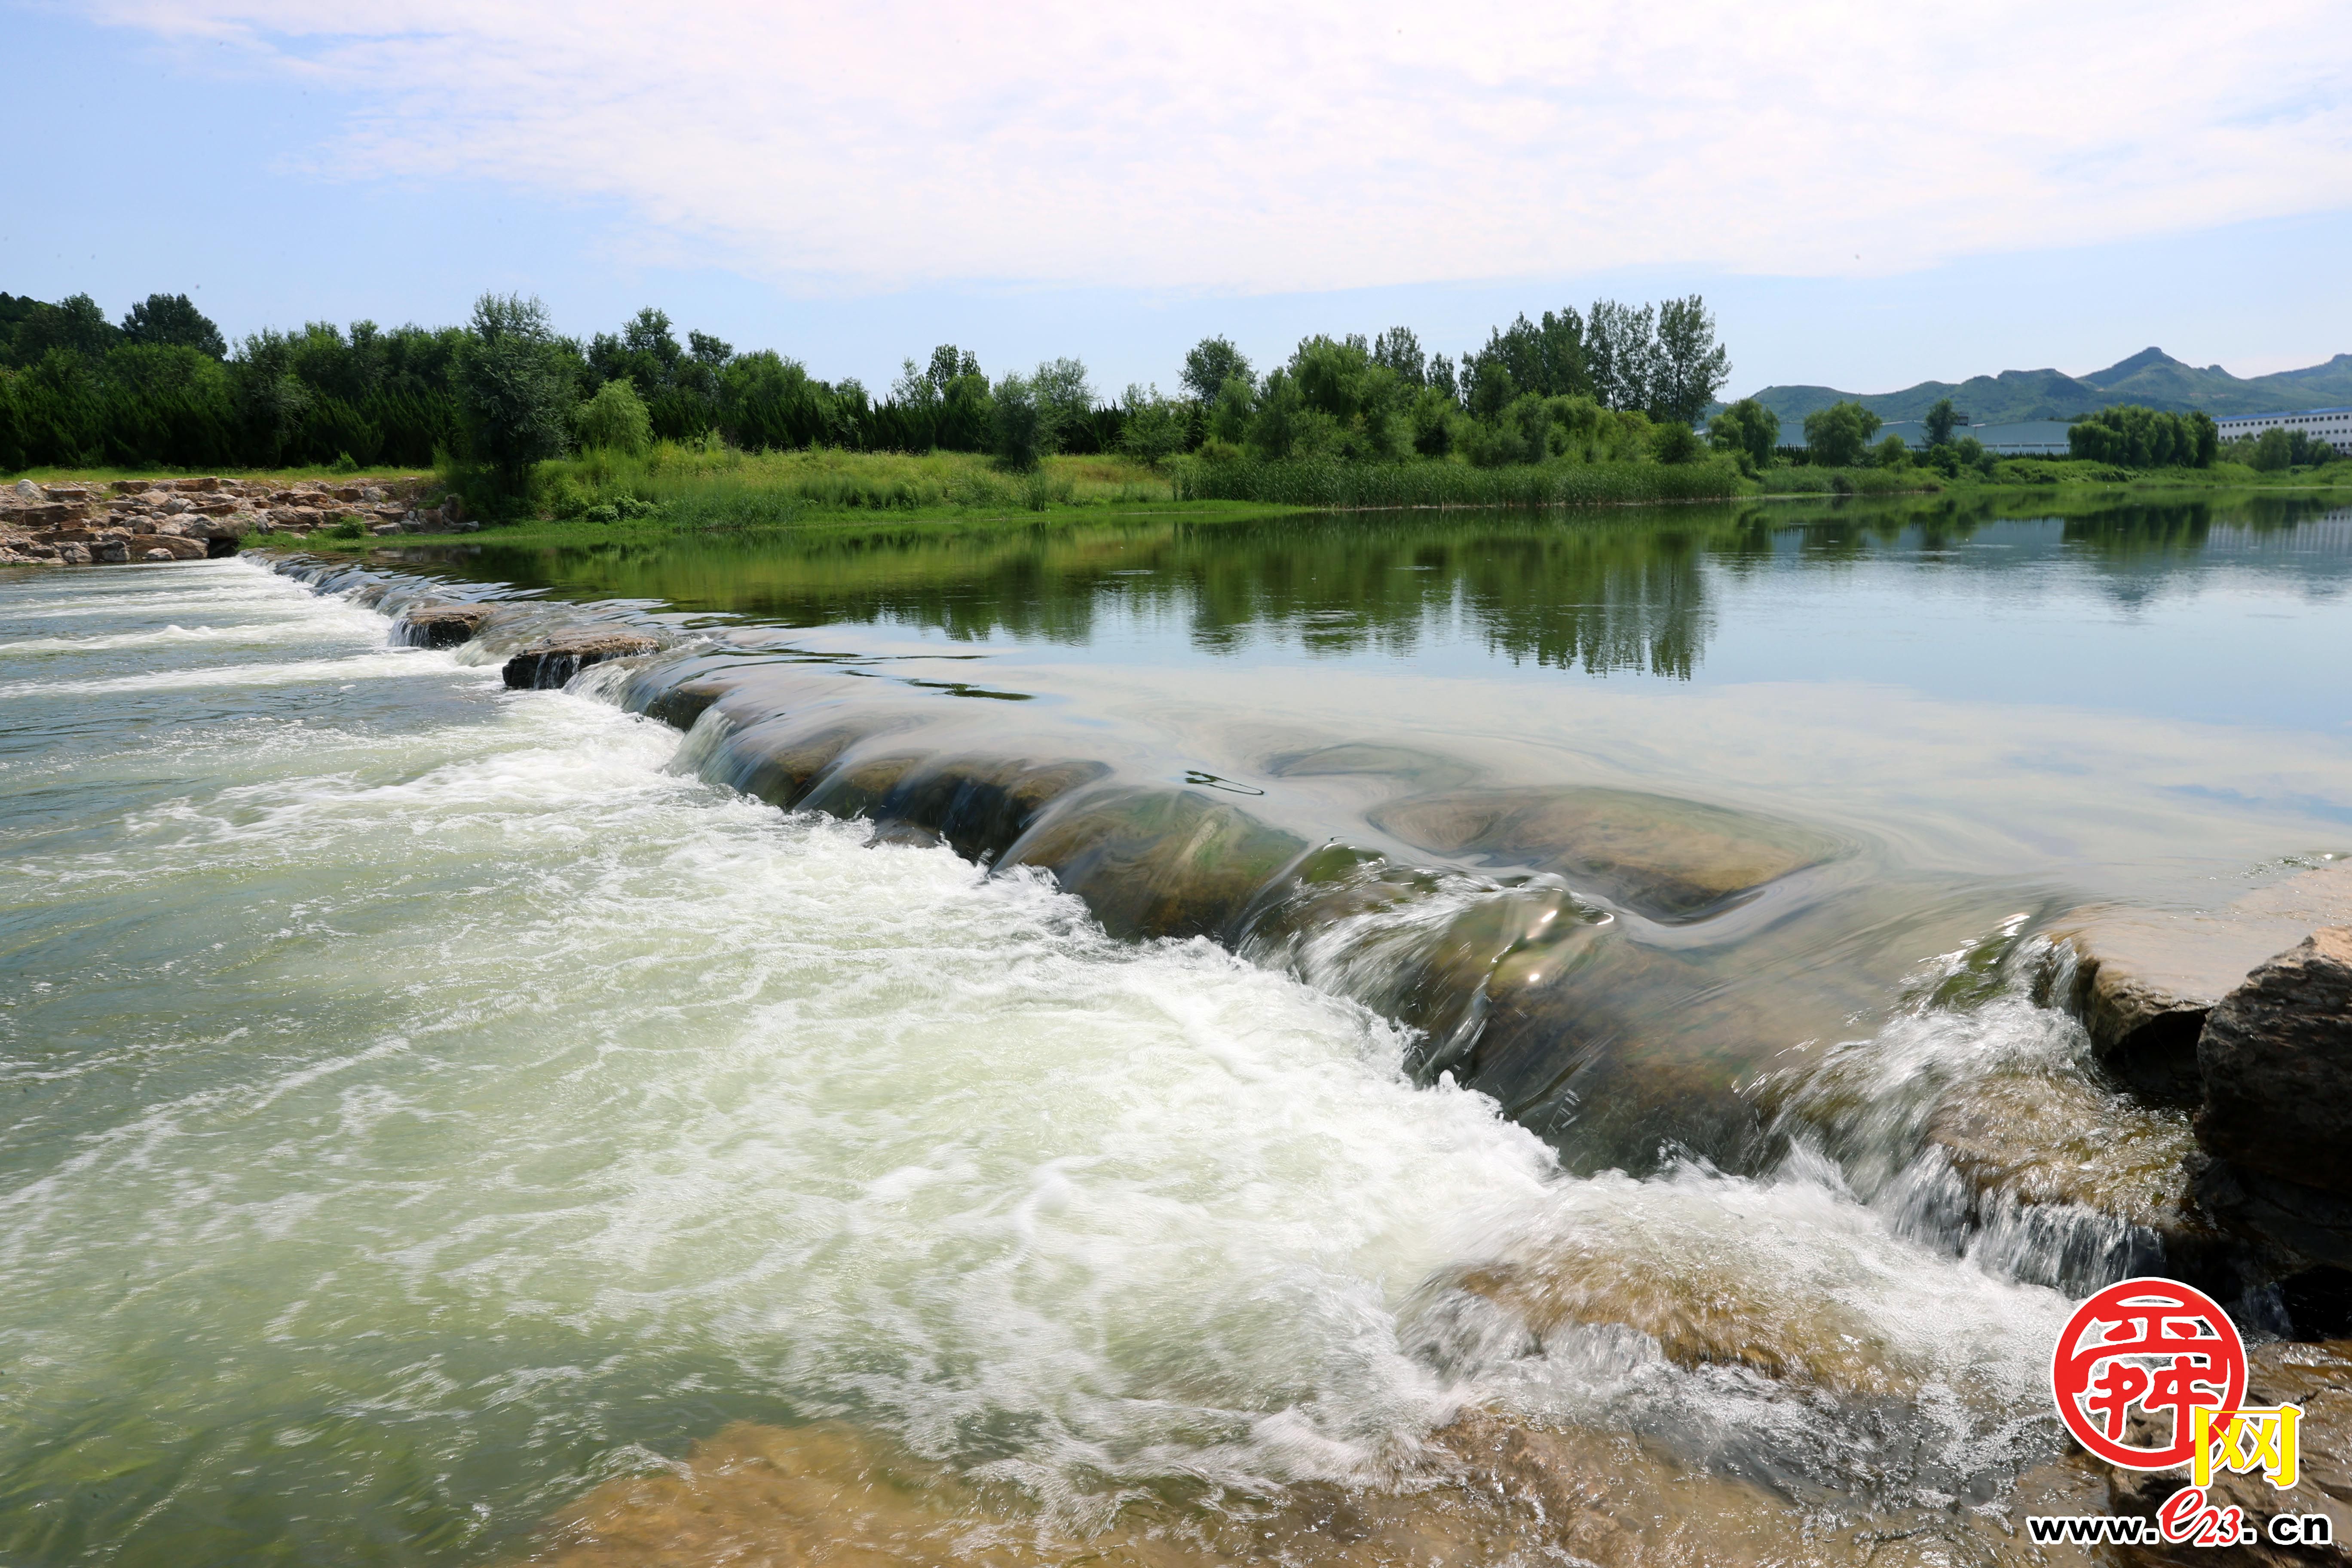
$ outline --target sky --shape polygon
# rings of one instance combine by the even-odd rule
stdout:
[[[117,0],[0,5],[14,151],[0,215],[0,289],[49,300],[86,289],[114,316],[151,291],[187,292],[231,335],[313,320],[457,322],[484,289],[540,295],[564,331],[611,331],[642,304],[742,347],[776,347],[825,377],[887,385],[902,358],[952,341],[997,371],[1075,354],[1107,395],[1134,381],[1173,388],[1185,347],[1220,332],[1265,364],[1307,333],[1413,326],[1426,346],[1459,353],[1520,311],[1702,293],[1733,358],[1729,395],[1790,382],[1869,392],[2012,368],[2097,369],[2147,346],[2252,375],[2352,352],[2352,26],[2338,4],[1980,3],[1966,7],[1608,3],[1136,5],[1093,0],[999,5],[709,1],[690,8],[541,0]]]

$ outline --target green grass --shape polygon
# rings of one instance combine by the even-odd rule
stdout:
[[[1174,499],[1170,479],[1143,465],[1117,457],[1055,457],[1030,474],[1002,473],[980,455],[941,452],[927,454],[867,453],[829,449],[755,453],[663,443],[643,457],[603,450],[539,466],[532,478],[530,499],[533,514],[551,521],[575,518],[629,498],[660,507],[678,527],[772,526],[829,512],[1040,512],[1060,507],[1163,505]]]
[[[1363,464],[1321,459],[1268,462],[1246,459],[1181,461],[1176,467],[1176,493],[1189,500],[1230,500],[1328,510],[1476,507],[1546,508],[1727,499],[1748,489],[1727,458],[1677,465],[1650,462],[1551,463],[1483,469],[1451,461]]]

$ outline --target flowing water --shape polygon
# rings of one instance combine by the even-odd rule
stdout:
[[[507,690],[489,654],[394,646],[384,614],[239,560],[0,576],[0,1561],[141,1563],[2032,1562],[2016,1513],[2099,1507],[2100,1482],[2063,1458],[2042,1377],[2084,1262],[2047,1227],[1960,1223],[1922,1208],[1919,1129],[1955,1084],[2059,1082],[2118,1143],[2177,1154],[2179,1117],[2134,1106],[2085,1063],[2079,1028],[2032,997],[2042,914],[2091,897],[2213,902],[2317,866],[2352,842],[2352,739],[2339,671],[2352,630],[2352,525],[2340,513],[2238,510],[2086,519],[1691,512],[1617,521],[1351,519],[597,552],[411,557],[395,568],[602,604],[741,666],[1013,744],[1195,783],[1317,839],[1331,823],[1429,868],[1428,897],[1384,925],[1376,901],[1276,942],[1118,937],[1055,878],[742,794],[716,712],[688,734],[617,706],[609,670],[560,690]],[[1643,1159],[1603,1159],[1545,1107],[1407,1070],[1427,1047],[1382,958],[1456,888],[1462,908],[1543,896],[1729,996],[1768,1054],[1737,1084],[1770,1130],[1736,1161],[1675,1135]],[[1498,873],[1493,846],[1450,854],[1396,800],[1557,781],[1765,814],[1825,846],[1801,892],[1692,923],[1603,879]],[[1680,1001],[1686,1037],[1729,1026]]]

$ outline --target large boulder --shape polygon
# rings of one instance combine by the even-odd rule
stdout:
[[[2142,1093],[2185,1107],[2196,1104],[2203,1094],[2196,1045],[2208,1016],[2259,964],[2314,929],[2352,921],[2352,863],[2338,862],[2313,868],[2248,893],[2218,909],[2193,911],[2111,908],[2087,909],[2053,926],[2050,933],[2059,952],[2073,957],[2071,969],[2062,969],[2050,999],[2082,1020],[2099,1061]]]
[[[2200,1142],[2210,1152],[2246,1170],[2333,1192],[2352,1192],[2352,926],[2316,931],[2296,947],[2262,964],[2212,1010],[2198,1040],[2197,1058],[2205,1094],[2195,1124]]]
[[[2197,1045],[2204,1097],[2194,1123],[2201,1157],[2193,1163],[2197,1200],[2220,1225],[2268,1250],[2289,1289],[2314,1298],[2305,1314],[2336,1326],[2352,1320],[2352,926],[2318,931],[2297,947],[2259,966],[2211,1011]]]
[[[510,658],[502,669],[505,686],[517,689],[561,689],[584,668],[611,659],[651,653],[660,645],[655,637],[624,626],[606,625],[571,627],[534,641]]]

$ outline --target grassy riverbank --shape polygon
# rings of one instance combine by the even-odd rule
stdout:
[[[1562,462],[1487,468],[1443,460],[1384,464],[1180,458],[1160,468],[1118,456],[1052,456],[1029,474],[1006,473],[978,454],[854,452],[825,448],[749,454],[718,443],[661,444],[641,457],[600,451],[537,465],[524,497],[495,500],[483,475],[455,469],[421,477],[415,469],[291,468],[236,475],[247,481],[354,483],[422,478],[461,494],[486,526],[474,539],[522,546],[575,546],[794,531],[835,535],[988,532],[1045,521],[1069,524],[1175,516],[1202,521],[1308,511],[1343,512],[1456,508],[1559,509],[1707,501],[1854,502],[1910,497],[2051,510],[2237,489],[2352,495],[2352,461],[2273,474],[2226,462],[2210,468],[2131,471],[2093,462],[2016,458],[1948,477],[1923,464],[1837,469],[1780,466],[1746,479],[1723,457],[1672,465],[1650,461]],[[95,483],[154,474],[95,468],[38,470],[27,476],[41,483]],[[352,525],[348,532],[312,534],[310,548],[362,552],[383,542]]]

